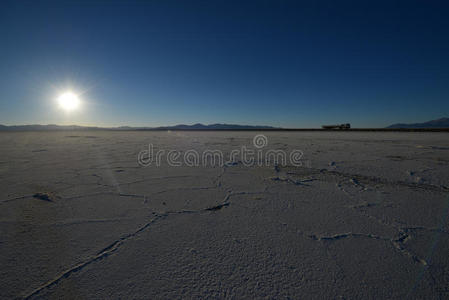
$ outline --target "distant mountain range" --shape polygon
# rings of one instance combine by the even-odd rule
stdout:
[[[275,127],[267,126],[235,125],[237,124],[215,124],[205,125],[200,123],[196,123],[198,124],[188,125],[180,124],[180,125],[157,127],[131,127],[127,126],[115,127],[93,127],[73,125],[57,125],[53,124],[45,125],[14,125],[12,126],[0,125],[0,131],[51,131],[90,130],[240,130],[251,129],[249,130],[258,129],[275,129]]]
[[[191,125],[189,125],[179,124],[181,125],[158,127],[154,129],[163,130],[220,130],[241,129],[272,129],[275,127],[267,126],[253,126],[247,125],[225,124],[214,124],[206,125],[199,123]]]
[[[138,130],[147,130],[151,131],[166,130],[260,130],[323,130],[321,129],[287,129],[269,126],[228,124],[213,124],[205,125],[197,122],[196,124],[190,125],[181,124],[172,126],[150,127],[132,127],[128,126],[114,127],[99,127],[70,125],[57,125],[53,124],[45,125],[16,125],[10,126],[0,125],[0,131],[70,131],[76,130],[80,131],[91,130],[108,130],[115,131]],[[404,124],[400,123],[391,125],[383,129],[382,128],[360,129],[355,128],[351,129],[357,131],[370,130],[407,129],[413,130],[414,129],[443,129],[441,128],[449,129],[449,118],[443,118],[439,119],[421,123]]]
[[[440,119],[428,121],[429,122],[419,123],[404,124],[400,123],[391,125],[386,128],[390,128],[392,129],[405,128],[449,128],[449,118],[440,118]]]

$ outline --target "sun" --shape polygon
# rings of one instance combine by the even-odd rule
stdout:
[[[61,108],[66,111],[71,111],[75,110],[79,107],[80,103],[79,97],[75,94],[71,92],[65,92],[59,96],[57,100],[60,108]]]

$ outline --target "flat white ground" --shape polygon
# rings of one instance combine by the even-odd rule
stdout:
[[[84,299],[225,298],[264,298],[401,299],[405,298],[436,299],[449,297],[449,135],[445,133],[315,132],[265,132],[269,143],[263,150],[276,149],[288,152],[298,148],[304,153],[302,166],[245,166],[241,161],[223,166],[173,167],[164,162],[159,166],[142,167],[137,162],[138,153],[152,143],[156,149],[187,151],[221,150],[226,154],[243,146],[254,150],[253,142],[254,132],[42,132],[0,133],[0,298],[62,298]]]

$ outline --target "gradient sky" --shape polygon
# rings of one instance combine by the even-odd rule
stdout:
[[[350,123],[355,127],[382,127],[399,122],[419,122],[449,116],[449,1],[176,1],[162,0],[158,1],[53,1],[13,1],[0,3],[0,124],[73,124],[107,126],[152,126],[185,123],[230,123],[267,125],[289,127],[317,127],[327,123]],[[55,100],[60,93],[69,89],[81,95],[83,103],[79,111],[68,114],[57,109]]]

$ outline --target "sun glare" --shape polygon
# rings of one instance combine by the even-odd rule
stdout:
[[[58,97],[58,103],[61,108],[67,111],[71,111],[76,109],[79,107],[80,103],[80,101],[77,95],[71,92],[65,92]]]

